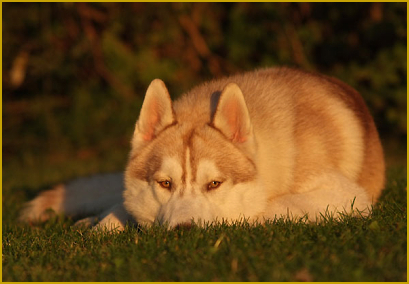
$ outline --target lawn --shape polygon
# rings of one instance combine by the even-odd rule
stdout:
[[[340,222],[330,219],[318,224],[312,224],[280,219],[271,221],[264,225],[251,226],[245,222],[229,226],[222,224],[202,228],[194,227],[189,230],[185,229],[167,231],[163,227],[141,228],[128,227],[125,231],[118,234],[98,232],[72,227],[73,221],[67,218],[56,218],[36,228],[14,223],[22,201],[32,197],[33,193],[28,185],[25,191],[14,191],[13,186],[3,189],[3,240],[2,244],[3,262],[3,281],[407,281],[407,227],[406,168],[395,168],[388,171],[388,184],[379,202],[369,218],[344,217]]]

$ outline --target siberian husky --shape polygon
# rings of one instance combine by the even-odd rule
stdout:
[[[384,185],[385,168],[382,148],[374,122],[361,96],[351,87],[334,78],[288,68],[269,68],[232,76],[208,82],[194,88],[173,102],[164,83],[156,78],[148,87],[132,139],[128,164],[124,174],[99,176],[80,179],[44,192],[26,205],[19,219],[29,222],[48,219],[47,209],[73,216],[80,214],[99,214],[99,220],[96,226],[123,229],[127,221],[135,221],[139,224],[148,225],[158,222],[171,228],[182,225],[189,226],[192,221],[199,224],[217,221],[230,222],[243,219],[260,222],[282,216],[291,217],[304,217],[313,222],[325,214],[331,214],[336,217],[341,213],[368,214],[372,204],[377,200]],[[91,223],[95,220],[90,217],[81,222]]]

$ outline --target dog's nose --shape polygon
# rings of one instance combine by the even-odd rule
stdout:
[[[177,230],[183,229],[186,230],[190,230],[192,226],[191,222],[183,222],[185,223],[181,223],[175,226],[174,228]]]

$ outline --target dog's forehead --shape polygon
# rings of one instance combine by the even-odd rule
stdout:
[[[216,161],[210,161],[211,157],[209,152],[215,151],[214,147],[223,143],[224,141],[218,137],[207,136],[203,135],[203,127],[178,127],[173,131],[161,138],[155,146],[155,154],[162,157],[162,168],[169,169],[176,166],[181,167],[186,171],[188,169],[196,169],[199,163],[206,159],[207,165],[210,163],[216,164]],[[218,142],[214,143],[216,139]]]
[[[241,152],[217,130],[205,125],[202,127],[189,128],[180,126],[173,129],[169,129],[159,137],[156,140],[150,148],[148,153],[144,153],[136,159],[133,167],[135,174],[139,178],[146,180],[151,179],[156,172],[160,172],[166,175],[173,175],[185,181],[195,181],[199,178],[204,177],[208,178],[220,176],[230,177],[235,182],[242,182],[251,180],[255,178],[255,168],[254,163]]]
[[[175,159],[182,169],[184,177],[188,176],[195,180],[199,174],[206,172],[210,175],[218,173],[222,175],[230,177],[238,182],[254,179],[256,171],[254,163],[242,152],[217,130],[207,125],[199,127],[185,128],[180,127],[166,138],[162,144],[162,150],[166,152],[161,156],[171,158],[168,162],[169,165],[175,164]]]

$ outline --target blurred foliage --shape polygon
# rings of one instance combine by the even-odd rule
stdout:
[[[294,66],[335,76],[348,83],[361,92],[368,104],[384,139],[406,148],[406,102],[407,24],[406,3],[375,3],[3,3],[3,162],[29,164],[33,167],[40,165],[36,157],[47,157],[45,163],[59,163],[71,157],[82,159],[101,157],[108,151],[118,151],[125,159],[133,128],[147,86],[154,77],[164,79],[173,98],[198,83],[211,78],[260,67],[283,65]]]

